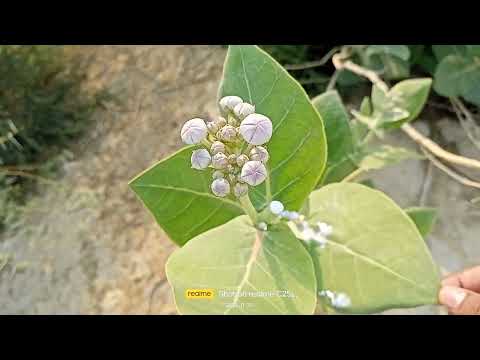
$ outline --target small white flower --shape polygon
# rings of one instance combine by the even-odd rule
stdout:
[[[227,125],[225,126],[219,130],[217,137],[224,141],[231,142],[235,140],[237,136],[237,130],[231,125]]]
[[[237,164],[239,167],[243,167],[249,160],[248,156],[244,154],[242,154],[238,156],[236,160]]]
[[[304,224],[304,227],[302,231],[301,232],[302,238],[306,240],[307,241],[314,240],[315,236],[315,232],[308,224]]]
[[[228,160],[227,156],[223,153],[220,152],[220,153],[215,154],[212,159],[212,165],[215,169],[220,170],[221,170],[226,168],[228,164]]]
[[[181,133],[181,137],[184,143],[191,145],[198,144],[203,141],[206,137],[208,132],[207,126],[204,120],[196,118],[186,122],[182,128]]]
[[[317,243],[322,247],[326,245],[327,241],[327,240],[320,232],[314,231],[311,240],[313,240]]]
[[[207,128],[210,133],[210,134],[214,135],[218,132],[219,128],[217,124],[215,122],[211,121],[207,123]]]
[[[225,146],[223,143],[219,141],[215,141],[211,146],[210,151],[212,155],[215,155],[219,153],[225,153]]]
[[[255,106],[252,105],[248,103],[240,103],[235,106],[234,111],[235,116],[241,120],[254,113],[255,113]]]
[[[243,101],[240,97],[236,96],[226,96],[221,99],[219,103],[221,111],[225,114],[226,113],[234,110],[235,106],[241,103],[243,103]]]
[[[223,197],[227,196],[230,192],[230,185],[228,181],[224,179],[217,179],[212,182],[211,189],[214,194],[219,197]]]
[[[264,182],[267,176],[267,171],[265,167],[261,162],[257,161],[248,161],[242,168],[241,175],[241,179],[248,184],[252,186],[256,186]]]
[[[242,122],[239,129],[240,133],[246,142],[255,145],[260,145],[264,144],[269,141],[272,135],[272,124],[271,120],[267,117],[263,115],[259,114],[251,114],[246,117]]]
[[[261,161],[262,163],[266,163],[269,159],[269,154],[266,148],[265,148],[261,146],[257,146],[253,148],[250,153],[250,158],[253,160],[257,161]]]
[[[346,308],[351,306],[351,300],[346,293],[339,293],[335,295],[332,302],[331,302],[333,307],[340,308]]]
[[[236,183],[234,187],[234,194],[236,197],[240,197],[245,196],[248,192],[248,184]]]
[[[270,211],[275,215],[280,215],[284,210],[284,205],[279,201],[272,201],[270,204]]]
[[[266,223],[264,222],[262,222],[257,225],[258,229],[260,229],[262,231],[267,231],[268,227]]]
[[[317,224],[320,234],[321,234],[325,237],[326,237],[330,236],[333,232],[333,228],[332,226],[325,223],[319,222]]]
[[[295,221],[299,219],[299,213],[294,211],[289,211],[285,210],[280,213],[280,215],[281,217],[286,219],[290,221]]]
[[[193,169],[202,170],[207,168],[210,164],[211,160],[211,156],[209,152],[205,149],[201,149],[193,151],[191,158],[191,164]]]
[[[223,172],[219,170],[217,170],[213,172],[212,177],[214,180],[224,178],[225,176]]]

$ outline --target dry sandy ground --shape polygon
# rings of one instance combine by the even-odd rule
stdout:
[[[174,247],[128,188],[127,182],[141,171],[180,147],[179,130],[183,122],[191,117],[212,115],[216,112],[215,99],[225,53],[222,49],[204,46],[79,46],[67,48],[69,52],[88,72],[87,88],[108,87],[118,98],[122,106],[108,105],[107,109],[98,112],[95,129],[76,147],[74,160],[65,164],[64,175],[57,186],[46,187],[24,216],[20,228],[0,240],[0,253],[14,254],[15,258],[0,274],[0,314],[175,314],[170,288],[165,282],[164,264]],[[479,194],[452,181],[435,169],[424,192],[426,165],[423,161],[407,161],[402,164],[379,172],[374,177],[376,184],[403,206],[419,205],[423,194],[423,204],[440,207],[440,220],[430,241],[434,257],[447,272],[480,263],[480,210],[467,202]],[[459,127],[449,120],[443,126],[446,139],[456,143],[460,152],[471,156],[480,157]],[[408,311],[392,311],[388,313],[435,313],[437,309],[421,308]],[[415,148],[408,139],[398,134],[391,142]],[[25,265],[15,269],[14,263]]]

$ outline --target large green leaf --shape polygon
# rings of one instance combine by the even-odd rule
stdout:
[[[448,56],[453,55],[463,56],[466,55],[467,51],[467,47],[464,45],[432,45],[432,49],[434,54],[438,61],[439,62],[441,61]]]
[[[473,104],[480,105],[480,86],[477,85],[480,83],[480,58],[473,56],[465,56],[449,55],[443,59],[437,68],[435,75],[434,89],[441,95],[451,97],[461,96]]]
[[[321,270],[323,289],[345,294],[351,299],[351,306],[337,310],[346,313],[368,313],[379,312],[387,309],[412,307],[429,304],[436,304],[440,281],[439,272],[419,231],[410,217],[382,192],[354,183],[330,184],[312,193],[310,202],[312,223],[320,221],[333,225],[333,233],[328,239],[325,247],[317,247],[311,251],[312,256],[317,257]]]
[[[311,103],[309,98],[299,83],[292,78],[273,58],[256,46],[230,46],[227,55],[222,83],[219,92],[219,97],[231,95],[236,95],[256,106],[256,111],[269,117],[273,124],[273,136],[268,145],[270,160],[268,164],[271,174],[270,180],[254,189],[250,195],[255,206],[259,211],[263,208],[273,199],[282,201],[289,209],[298,210],[321,177],[326,163],[327,153],[326,139],[322,119]]]
[[[437,217],[437,212],[435,208],[421,207],[412,207],[404,210],[407,214],[415,223],[422,236],[425,237],[431,233],[435,224]]]
[[[313,314],[316,304],[316,281],[312,260],[307,251],[286,225],[280,225],[266,232],[259,231],[253,227],[248,217],[242,216],[200,235],[178,250],[170,258],[166,266],[167,279],[173,288],[177,309],[182,314]],[[214,296],[210,299],[188,299],[185,292],[190,289],[208,289],[213,291]]]
[[[349,116],[337,91],[329,91],[314,98],[312,102],[320,114],[323,120],[327,137],[328,145],[328,160],[324,178],[322,182],[324,184],[340,180],[355,169],[354,164],[350,161],[349,157],[354,151],[354,143],[352,133],[349,122]]]
[[[131,187],[149,210],[163,229],[175,243],[182,245],[192,238],[205,231],[222,224],[237,216],[243,214],[242,208],[231,198],[220,198],[213,195],[210,190],[211,178],[211,172],[191,169],[190,157],[194,147],[188,147],[155,165],[138,176],[129,183]]]

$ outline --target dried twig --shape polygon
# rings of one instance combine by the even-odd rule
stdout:
[[[459,120],[460,124],[464,130],[467,136],[476,147],[480,150],[480,126],[478,126],[472,114],[466,107],[460,99],[454,97],[450,98],[453,108]]]

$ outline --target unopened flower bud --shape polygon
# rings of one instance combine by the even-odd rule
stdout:
[[[194,144],[198,144],[206,138],[208,131],[207,127],[204,120],[196,118],[186,122],[182,128],[181,133],[181,137],[184,143],[191,145]]]
[[[252,105],[248,103],[241,103],[236,105],[234,109],[234,113],[237,118],[241,120],[245,119],[248,115],[255,113],[255,106]]]
[[[225,146],[222,142],[218,141],[214,141],[210,149],[211,154],[214,155],[218,154],[219,153],[225,153]]]
[[[223,153],[218,153],[214,155],[212,159],[212,165],[215,169],[220,170],[226,168],[228,164],[228,160],[227,156]]]
[[[266,148],[265,148],[261,146],[257,146],[253,148],[250,153],[250,157],[251,159],[256,161],[260,161],[265,164],[269,159],[269,154]]]
[[[230,192],[230,185],[228,181],[224,179],[217,179],[212,182],[211,189],[214,194],[219,197],[223,197],[227,196]]]
[[[243,167],[244,164],[249,161],[249,157],[244,154],[242,154],[237,157],[236,162],[239,167]]]
[[[226,96],[221,99],[219,103],[220,107],[221,110],[224,114],[234,110],[235,106],[244,101],[239,97],[237,96]]]
[[[211,121],[207,123],[207,128],[210,133],[210,134],[214,135],[218,132],[219,128],[217,124],[215,122]]]
[[[269,141],[272,135],[272,124],[271,120],[267,117],[263,115],[259,114],[251,114],[246,117],[242,122],[239,129],[240,133],[246,142],[250,144],[256,145],[260,145],[264,144]]]
[[[322,236],[326,237],[330,236],[333,232],[333,228],[332,226],[325,223],[319,222],[317,224],[319,231]]]
[[[224,141],[231,142],[235,140],[237,136],[237,132],[235,128],[234,127],[230,125],[227,125],[220,129],[218,137],[222,140]]]
[[[236,164],[237,156],[234,154],[232,154],[228,156],[228,159],[229,163],[233,165],[234,164]]]
[[[236,168],[232,165],[231,164],[227,165],[227,168],[226,168],[228,172],[229,173],[233,175],[234,175],[234,177],[235,179],[235,176]]]
[[[227,120],[224,118],[223,117],[219,117],[215,122],[216,126],[217,124],[218,129],[220,129],[226,125],[227,125]]]
[[[245,196],[248,192],[248,185],[243,183],[236,183],[234,187],[234,195],[239,198],[240,197]]]
[[[284,206],[281,202],[277,201],[272,201],[270,204],[270,211],[275,215],[280,215],[284,210]]]
[[[248,161],[242,168],[241,175],[241,179],[248,184],[252,186],[256,186],[264,182],[267,176],[267,171],[265,167],[261,162],[257,161]]]
[[[263,231],[267,231],[268,229],[268,227],[266,223],[264,222],[262,222],[257,225],[257,226],[259,230]]]
[[[214,180],[224,178],[225,176],[223,172],[219,170],[217,170],[213,172],[212,177]]]
[[[191,164],[193,169],[202,170],[207,168],[210,164],[211,160],[211,156],[209,152],[205,149],[201,149],[193,151],[191,158]]]

